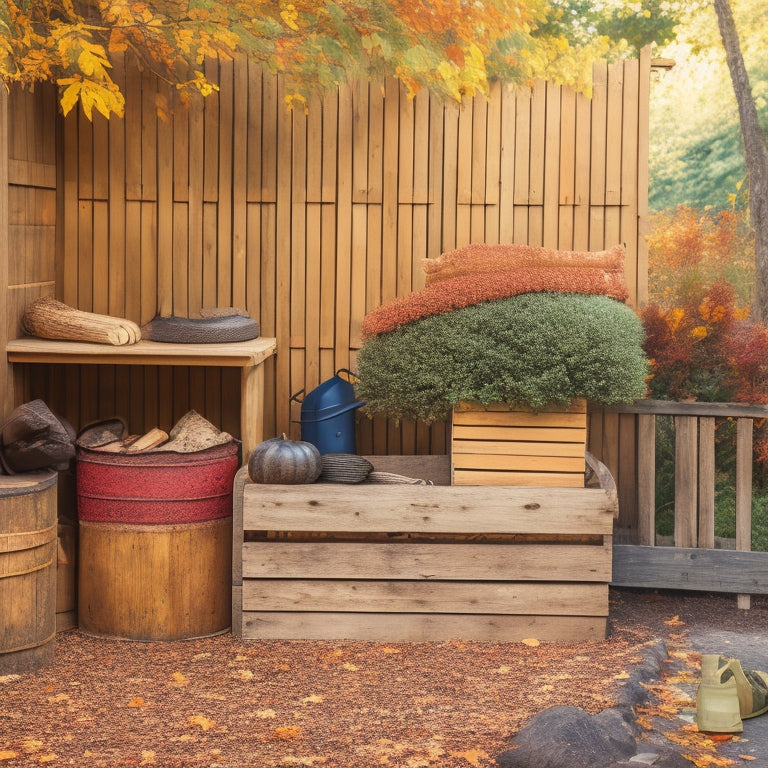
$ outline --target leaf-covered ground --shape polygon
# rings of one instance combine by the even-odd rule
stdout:
[[[378,766],[460,768],[493,766],[493,758],[509,746],[509,739],[534,713],[558,704],[577,705],[592,713],[607,707],[647,641],[678,631],[679,598],[618,591],[612,595],[611,633],[605,642],[580,644],[470,643],[241,642],[227,634],[199,640],[164,643],[141,643],[92,638],[74,630],[58,635],[55,662],[34,674],[0,676],[0,766],[185,766],[372,768]],[[713,598],[709,604],[728,611],[726,598]]]

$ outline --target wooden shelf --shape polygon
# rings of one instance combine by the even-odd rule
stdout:
[[[28,337],[9,341],[6,347],[8,363],[187,366],[236,367],[242,368],[241,385],[241,434],[243,457],[247,458],[252,450],[263,438],[263,362],[276,353],[276,338],[264,337],[242,342],[215,344],[177,344],[143,340],[134,344],[121,346],[64,340],[52,340]]]

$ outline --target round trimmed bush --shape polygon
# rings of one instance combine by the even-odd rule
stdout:
[[[641,320],[630,307],[606,296],[553,293],[530,293],[491,302],[486,302],[419,320],[365,341],[357,358],[358,375],[357,396],[367,401],[365,409],[370,414],[382,413],[395,418],[414,418],[429,422],[445,417],[461,401],[474,400],[482,404],[503,403],[539,410],[550,405],[567,405],[574,397],[604,404],[628,403],[645,396],[648,362],[642,347],[644,338]]]

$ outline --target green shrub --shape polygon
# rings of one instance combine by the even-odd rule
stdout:
[[[642,346],[644,336],[641,321],[630,307],[604,296],[552,293],[531,293],[492,302],[486,302],[412,322],[392,332],[366,340],[358,356],[358,397],[367,401],[366,412],[383,413],[395,418],[415,418],[428,422],[445,417],[457,403],[472,399],[486,405],[499,402],[539,410],[551,405],[565,405],[575,397],[606,404],[629,402],[645,396],[648,365]]]

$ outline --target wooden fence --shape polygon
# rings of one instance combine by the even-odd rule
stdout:
[[[310,104],[307,113],[285,109],[283,83],[245,61],[207,63],[208,72],[220,83],[221,92],[187,108],[179,103],[170,88],[129,65],[114,73],[126,92],[126,118],[107,122],[97,115],[92,124],[74,110],[65,120],[57,114],[52,91],[6,95],[8,143],[35,140],[56,153],[43,163],[56,182],[55,261],[35,278],[9,276],[9,293],[31,283],[80,309],[129,317],[142,324],[158,313],[192,315],[203,306],[242,306],[260,322],[262,335],[277,337],[277,358],[267,369],[265,433],[298,433],[299,410],[289,397],[302,388],[308,391],[342,367],[354,369],[361,318],[372,308],[423,285],[421,260],[470,242],[518,242],[565,248],[599,249],[623,242],[628,254],[626,273],[634,304],[646,295],[647,119],[650,61],[646,53],[638,60],[596,66],[592,99],[547,82],[515,92],[495,85],[491,98],[467,100],[461,107],[439,104],[425,92],[409,100],[395,82],[346,86]],[[169,425],[191,407],[234,434],[238,431],[238,376],[215,370],[47,367],[41,372],[23,371],[11,403],[41,396],[76,426],[116,413],[127,417],[131,431]],[[359,420],[358,450],[368,453],[443,453],[446,445],[446,427]],[[16,120],[20,103],[44,111],[44,123],[30,127]],[[9,336],[18,333],[19,304],[12,305]]]
[[[636,586],[740,593],[739,604],[749,608],[749,594],[768,593],[768,552],[751,552],[752,530],[753,423],[768,418],[768,407],[725,403],[684,403],[657,401],[644,401],[613,410],[636,421],[636,487],[619,489],[619,507],[628,502],[637,509],[636,528],[617,532],[613,561],[613,584],[620,586]],[[715,476],[724,470],[716,465],[716,431],[718,419],[736,421],[735,512],[735,551],[715,548]],[[671,546],[656,546],[657,417],[674,417],[674,528]]]

